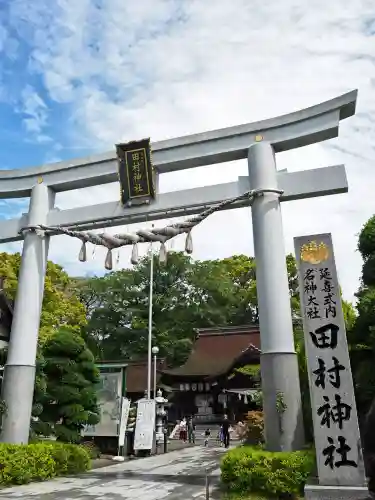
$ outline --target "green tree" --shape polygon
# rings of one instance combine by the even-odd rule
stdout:
[[[358,300],[357,306],[358,315],[354,322],[353,328],[349,332],[349,341],[350,345],[351,361],[355,384],[357,401],[359,407],[359,411],[363,414],[368,408],[375,395],[375,373],[373,367],[375,359],[375,215],[367,221],[360,233],[358,243],[358,249],[363,259],[362,277],[360,287],[356,296]]]
[[[160,355],[167,358],[171,364],[181,364],[190,352],[198,328],[227,325],[256,324],[258,320],[256,289],[255,262],[254,258],[240,255],[220,260],[194,261],[183,253],[171,252],[166,264],[159,264],[158,259],[154,256],[153,327],[154,341],[160,349]],[[85,340],[97,359],[106,360],[123,358],[130,359],[143,358],[147,352],[149,288],[150,261],[146,256],[134,268],[110,273],[102,278],[94,278],[78,282],[75,289],[87,311],[88,324],[84,334]],[[296,308],[297,281],[297,273],[294,258],[288,255],[287,261],[292,305]]]
[[[58,328],[63,326],[66,328],[79,333],[86,322],[86,314],[85,307],[76,295],[71,280],[62,267],[48,260],[45,282],[43,305],[42,309],[39,336],[39,342],[42,343]],[[18,281],[18,275],[21,261],[21,257],[19,253],[12,254],[4,253],[0,253],[0,276],[5,278],[4,288],[7,295],[11,300],[15,299]]]
[[[352,331],[355,324],[356,323],[357,315],[355,308],[352,303],[349,302],[342,299],[342,303],[344,319],[346,328],[347,334],[349,337],[351,331]]]
[[[195,336],[196,328],[226,323],[233,313],[233,309],[236,305],[234,286],[230,278],[218,261],[193,262],[191,258],[181,253],[170,252],[166,264],[161,264],[154,255],[153,314],[153,331],[155,342],[160,347],[160,355],[166,357],[173,363],[181,363],[189,353]],[[150,265],[149,258],[145,257],[133,268],[111,273],[102,278],[95,278],[81,285],[79,293],[84,304],[90,304],[87,328],[85,330],[85,338],[98,359],[117,359],[122,356],[129,360],[144,357],[147,352]]]
[[[234,324],[253,324],[259,322],[257,302],[256,275],[256,258],[243,255],[236,255],[231,257],[218,261],[227,271],[235,286],[236,300],[237,306],[234,312],[234,316],[233,320]],[[299,316],[298,274],[297,271],[296,260],[292,254],[288,254],[286,258],[289,286],[289,291],[291,299],[291,305],[294,316]]]
[[[66,442],[79,442],[82,428],[88,424],[93,425],[99,422],[99,411],[96,394],[96,385],[99,381],[99,372],[95,365],[93,356],[82,338],[76,333],[69,329],[61,328],[46,340],[43,347],[43,365],[42,370],[45,376],[45,388],[39,395],[39,399],[34,402],[40,406],[39,421],[33,423],[33,427],[36,433],[48,436],[53,434],[59,440]]]
[[[236,300],[233,315],[232,322],[237,325],[242,324],[254,324],[258,322],[257,292],[256,287],[256,271],[255,258],[242,255],[235,255],[218,261],[229,275],[234,285],[235,296]]]

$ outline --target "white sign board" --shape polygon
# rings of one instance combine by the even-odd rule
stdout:
[[[152,450],[155,430],[155,423],[156,411],[155,400],[151,399],[142,399],[138,401],[136,424],[135,426],[134,449],[135,451],[142,450]]]
[[[356,406],[341,298],[334,257],[331,234],[321,234],[294,238],[295,250],[299,274],[299,287],[301,306],[313,418],[314,434],[319,481],[320,485],[365,485],[365,480]]]
[[[98,424],[86,427],[83,432],[83,436],[108,436],[117,437],[118,435],[120,418],[121,404],[122,378],[122,371],[112,373],[100,372],[100,382],[97,390],[98,404],[100,408],[100,420]]]
[[[120,447],[124,446],[125,442],[125,437],[128,420],[130,407],[130,400],[124,397],[122,401],[121,414],[120,422],[119,439],[119,447]]]

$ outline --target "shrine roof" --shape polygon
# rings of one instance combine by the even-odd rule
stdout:
[[[184,365],[176,368],[163,370],[161,374],[179,377],[208,377],[217,376],[227,373],[241,357],[248,353],[252,352],[258,356],[260,352],[260,335],[258,326],[247,326],[232,327],[210,328],[198,330],[198,334],[191,353]]]
[[[148,364],[147,360],[129,362],[126,371],[126,384],[127,392],[132,393],[143,393],[147,388],[147,380]],[[166,367],[164,359],[157,359],[157,370],[156,381],[158,385],[161,375],[159,371]],[[153,389],[154,383],[154,371],[153,364],[152,362],[151,385],[151,389]]]

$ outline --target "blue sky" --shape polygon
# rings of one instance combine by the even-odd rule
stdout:
[[[105,0],[12,0],[0,2],[0,169],[16,169],[110,150],[116,142],[150,136],[153,141],[186,134],[259,120],[299,109],[359,88],[357,115],[341,124],[339,139],[278,155],[278,166],[292,171],[346,163],[350,194],[285,204],[283,210],[286,248],[292,252],[294,236],[332,231],[340,278],[346,298],[352,298],[357,288],[362,263],[356,248],[356,238],[361,226],[373,213],[375,109],[375,28],[373,0],[327,2],[322,0],[285,0],[279,3],[269,0],[236,0],[216,2],[213,10],[205,0]],[[253,254],[252,234],[249,210],[216,214],[195,231],[195,258],[217,258],[239,253]],[[162,176],[161,190],[174,190],[233,180],[246,173],[246,163],[238,162]],[[96,258],[83,265],[77,262],[79,243],[64,237],[53,238],[49,257],[67,268],[71,274],[102,273],[104,253],[99,250]],[[62,208],[118,199],[118,187],[114,185],[58,195],[56,203]],[[0,218],[16,217],[25,209],[27,200],[0,201]],[[120,256],[120,266],[129,265],[129,249],[123,249]],[[177,239],[172,248],[183,249],[183,240]],[[3,250],[20,249],[18,245],[2,245]]]
[[[81,150],[75,145],[72,151],[71,139],[69,135],[71,116],[70,103],[62,103],[52,99],[43,75],[38,69],[34,59],[32,39],[26,38],[22,34],[33,32],[33,26],[31,22],[27,30],[18,28],[19,18],[12,18],[6,1],[0,5],[0,45],[2,49],[1,68],[1,103],[0,126],[1,135],[0,142],[0,164],[2,169],[17,169],[87,154],[90,150],[90,145],[83,146]]]

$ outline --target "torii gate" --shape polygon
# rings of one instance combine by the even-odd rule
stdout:
[[[266,444],[269,449],[299,449],[304,440],[298,367],[293,338],[293,331],[281,214],[280,202],[348,192],[345,167],[341,165],[291,173],[276,171],[275,153],[311,144],[338,136],[339,121],[355,114],[357,90],[303,110],[268,120],[153,143],[153,161],[157,176],[164,173],[212,164],[248,158],[249,177],[241,177],[235,182],[160,194],[152,204],[125,208],[118,202],[103,203],[92,206],[62,210],[54,207],[54,193],[115,182],[119,179],[116,157],[113,152],[86,158],[33,168],[0,172],[0,199],[30,197],[29,212],[20,218],[0,222],[0,243],[24,240],[15,307],[3,386],[3,397],[7,406],[7,412],[3,419],[1,441],[12,443],[28,443],[35,377],[35,362],[49,240],[49,235],[35,230],[35,226],[42,225],[81,229],[91,229],[195,214],[214,204],[237,197],[237,201],[224,208],[235,208],[249,205],[249,201],[243,195],[251,189],[258,193],[252,204],[252,216],[261,343],[261,371],[264,400]],[[282,434],[279,429],[276,402],[278,392],[283,394],[286,408],[282,418]]]

